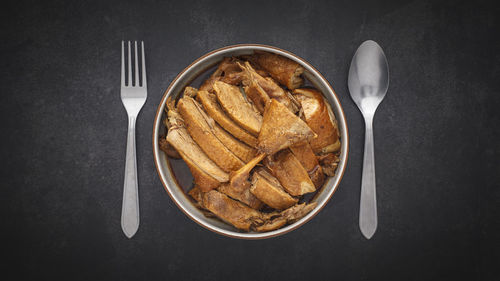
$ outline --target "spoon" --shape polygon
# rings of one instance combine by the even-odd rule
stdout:
[[[359,223],[362,234],[368,239],[372,237],[376,230],[378,221],[377,216],[376,190],[373,129],[373,120],[376,109],[385,96],[389,85],[389,75],[388,64],[384,53],[380,46],[371,39],[362,43],[356,52],[351,62],[348,79],[348,87],[352,98],[360,110],[365,120],[365,138],[364,155],[361,188]]]

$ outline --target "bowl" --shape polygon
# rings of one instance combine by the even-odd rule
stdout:
[[[157,109],[153,130],[153,149],[156,168],[165,190],[181,211],[198,224],[216,233],[230,237],[244,239],[262,239],[274,237],[287,233],[302,226],[320,212],[332,196],[338,187],[346,167],[348,151],[348,131],[345,116],[341,105],[332,87],[319,71],[303,59],[292,53],[272,46],[253,44],[242,44],[224,47],[208,53],[200,57],[179,73],[166,90]],[[256,232],[240,232],[235,228],[215,218],[208,218],[193,204],[186,192],[191,186],[192,178],[186,164],[181,160],[169,159],[159,147],[159,137],[166,134],[164,124],[166,100],[170,96],[176,96],[182,93],[185,86],[192,85],[197,88],[224,57],[233,56],[248,55],[258,50],[275,53],[295,61],[304,67],[304,76],[308,82],[321,91],[329,103],[337,119],[341,140],[341,147],[340,160],[335,177],[328,177],[323,186],[310,200],[317,202],[317,206],[308,214],[294,223],[273,231],[260,233]]]

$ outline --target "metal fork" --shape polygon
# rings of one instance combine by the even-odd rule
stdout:
[[[137,41],[135,41],[135,79],[132,84],[131,42],[128,40],[128,78],[126,84],[125,55],[125,44],[122,40],[121,75],[121,99],[128,115],[128,130],[124,182],[124,188],[122,205],[121,224],[122,230],[128,238],[134,236],[138,229],[139,225],[139,210],[138,189],[135,132],[136,119],[147,98],[147,86],[144,47],[144,42],[141,40],[142,59],[142,66],[140,70],[142,74],[142,84],[139,80],[139,70]]]

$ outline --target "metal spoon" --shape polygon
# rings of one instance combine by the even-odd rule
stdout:
[[[369,40],[362,43],[356,52],[351,62],[348,80],[348,85],[351,96],[363,115],[365,120],[365,138],[364,155],[361,188],[360,208],[359,223],[362,234],[369,240],[376,231],[377,225],[376,182],[375,177],[374,145],[373,136],[373,117],[378,106],[385,96],[389,85],[389,75],[388,64],[384,53],[380,46],[374,41]]]

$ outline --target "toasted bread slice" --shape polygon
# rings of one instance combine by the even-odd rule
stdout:
[[[254,195],[250,192],[250,188],[247,188],[242,191],[240,191],[236,190],[229,185],[230,184],[224,183],[226,184],[221,184],[217,189],[218,191],[223,193],[234,199],[239,201],[247,205],[253,209],[260,210],[263,205],[263,203]]]
[[[215,188],[221,183],[229,181],[229,175],[215,164],[200,148],[191,137],[185,128],[174,126],[169,129],[167,137],[167,141],[174,147],[188,166],[194,178],[194,182],[199,186],[202,191],[208,191]]]
[[[288,150],[283,150],[270,157],[266,158],[265,164],[276,178],[277,178],[287,192],[294,196],[298,196],[315,191],[316,189],[307,172],[296,157]]]
[[[177,108],[184,120],[188,131],[191,136],[206,154],[211,159],[226,172],[230,172],[238,169],[245,164],[221,142],[214,134],[216,124],[212,118],[205,114],[200,105],[193,99],[186,96],[179,100]]]
[[[293,92],[296,98],[301,104],[306,122],[309,126],[318,136],[317,138],[310,141],[311,147],[316,154],[324,154],[338,150],[340,147],[339,135],[334,114],[329,112],[328,104],[325,101],[321,93],[314,89],[305,88],[301,89],[297,89]]]
[[[304,141],[309,141],[315,138],[316,134],[309,128],[305,122],[291,112],[282,104],[274,99],[272,99],[268,104],[264,113],[262,128],[258,138],[258,144],[257,148],[261,151],[271,155],[280,150],[288,147],[296,143]]]
[[[304,142],[290,146],[290,150],[295,156],[306,170],[315,186],[317,189],[323,185],[325,179],[323,171],[321,167],[317,158],[308,142]]]
[[[251,61],[257,64],[265,70],[275,79],[280,83],[288,88],[292,90],[297,88],[301,86],[303,82],[301,76],[304,71],[303,67],[297,63],[289,59],[279,55],[266,52],[257,52],[251,57]]]
[[[289,195],[283,188],[277,179],[270,174],[262,168],[260,168],[253,173],[252,180],[252,185],[250,189],[251,193],[261,200],[263,202],[269,206],[273,208],[278,210],[282,210],[292,206],[298,202],[298,200]]]
[[[216,81],[213,86],[218,100],[220,104],[229,117],[239,125],[255,136],[259,134],[262,124],[262,116],[253,109],[251,104],[247,101],[245,99],[240,91],[239,87],[225,83],[220,81]]]
[[[246,131],[242,128],[226,115],[226,114],[217,102],[215,95],[210,93],[206,91],[198,91],[197,98],[201,103],[206,112],[223,128],[230,133],[235,137],[240,140],[252,147],[256,147],[257,143],[257,138],[252,135]]]

